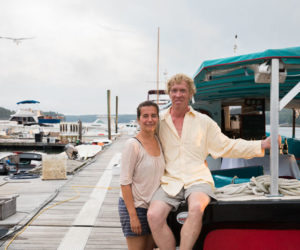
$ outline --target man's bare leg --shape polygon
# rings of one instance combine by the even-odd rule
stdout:
[[[175,250],[176,244],[174,236],[166,221],[168,215],[172,208],[173,207],[162,201],[156,200],[152,202],[151,201],[150,207],[149,207],[147,216],[148,218],[148,222],[151,229],[152,235],[156,244],[159,248],[161,250]]]
[[[200,234],[202,226],[202,220],[204,211],[210,201],[210,197],[204,193],[200,192],[196,192],[189,195],[188,200],[188,216],[181,230],[181,235],[180,250],[191,250],[193,247],[197,239]]]

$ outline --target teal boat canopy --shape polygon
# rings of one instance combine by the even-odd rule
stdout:
[[[236,98],[270,98],[271,67],[271,60],[277,57],[280,61],[279,76],[280,85],[279,96],[281,98],[300,81],[300,47],[291,47],[293,48],[275,49],[271,49],[261,52],[237,56],[212,60],[204,61],[194,75],[194,80],[196,88],[195,101],[212,101]],[[293,104],[297,104],[297,107],[300,103],[300,93],[294,99]]]

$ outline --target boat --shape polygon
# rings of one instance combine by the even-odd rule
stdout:
[[[20,151],[16,152],[0,152],[0,174],[5,175],[12,173],[27,172],[27,171],[37,167],[41,166],[43,153],[33,152],[25,152]]]
[[[21,105],[19,109],[17,110],[15,114],[12,114],[9,120],[10,121],[18,123],[16,124],[29,125],[35,125],[39,123],[38,118],[42,115],[40,111],[39,110],[35,110],[31,108],[27,107],[26,108],[22,105],[29,104],[35,104],[39,103],[38,101],[30,100],[26,100],[24,101],[18,102],[17,105]]]
[[[59,123],[65,118],[62,116],[48,116],[50,115],[44,116],[45,115],[41,116],[38,119],[38,123],[41,124],[54,124]]]
[[[149,90],[147,96],[147,100],[150,101],[154,102],[158,104],[159,108],[160,111],[164,110],[170,107],[171,105],[171,101],[168,94],[167,94],[165,90],[161,89],[158,90],[152,89],[153,90]]]
[[[89,122],[86,126],[86,129],[91,130],[103,130],[107,131],[108,127],[107,125],[107,121],[104,121],[104,119],[105,117],[101,118],[97,118],[94,122],[90,123]]]
[[[98,117],[94,122],[90,123],[85,123],[82,125],[83,129],[83,135],[88,136],[102,136],[107,135],[108,129],[108,119],[106,115],[101,115],[103,116],[98,116]],[[111,128],[114,128],[115,126],[115,117],[111,116],[110,123]]]
[[[135,120],[130,120],[130,122],[126,123],[120,125],[120,129],[121,133],[127,134],[130,135],[134,135],[141,130],[140,129],[138,122]]]
[[[0,152],[0,174],[2,175],[6,175],[8,174],[10,170],[9,163],[15,163],[19,162],[18,155],[12,152]]]
[[[196,88],[195,101],[192,105],[195,110],[206,114],[216,121],[226,135],[231,138],[260,139],[266,137],[265,111],[270,109],[271,127],[270,132],[272,147],[266,155],[270,163],[268,176],[264,176],[266,170],[262,163],[256,166],[244,166],[222,169],[225,159],[217,161],[213,164],[215,168],[212,172],[217,190],[229,188],[240,188],[248,186],[260,178],[267,178],[269,184],[264,195],[248,195],[238,196],[228,195],[228,199],[222,198],[211,202],[206,209],[204,214],[202,231],[193,249],[201,249],[210,250],[217,249],[230,250],[244,249],[299,249],[300,227],[300,220],[298,214],[300,210],[300,194],[290,192],[294,195],[282,195],[281,181],[293,181],[299,184],[299,168],[294,157],[289,176],[283,176],[279,179],[281,167],[279,163],[281,158],[293,157],[293,154],[279,155],[277,146],[278,124],[278,111],[283,108],[300,109],[300,47],[279,49],[271,49],[261,52],[219,59],[204,61],[194,75],[194,80]],[[187,215],[187,205],[183,204],[177,212],[172,212],[167,219],[176,239],[178,245],[180,241],[180,230]],[[296,157],[300,157],[300,140],[295,138],[289,138],[288,143],[289,153],[293,153]],[[207,165],[211,168],[210,162],[215,161],[211,158]]]
[[[21,124],[27,126],[36,125],[40,125],[51,124],[60,123],[64,118],[61,116],[49,116],[43,115],[41,111],[37,109],[34,109],[30,107],[24,107],[24,105],[29,104],[29,105],[33,104],[37,104],[41,102],[33,100],[25,100],[17,103],[17,105],[21,105],[20,107],[15,114],[11,115],[9,121],[16,122],[18,123],[16,124]]]
[[[112,144],[112,140],[111,140],[104,138],[100,138],[96,139],[93,139],[91,142],[92,145],[107,146],[111,145]]]

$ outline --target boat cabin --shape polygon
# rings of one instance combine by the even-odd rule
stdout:
[[[290,165],[281,169],[289,169],[288,178],[300,179],[299,168],[293,154],[300,158],[300,140],[295,138],[295,118],[294,120],[293,138],[288,138],[290,154],[284,156],[278,154],[277,142],[278,128],[278,112],[285,107],[295,110],[300,109],[300,47],[282,49],[268,50],[264,52],[206,61],[201,64],[194,77],[197,92],[194,97],[195,101],[192,105],[195,110],[206,114],[216,121],[221,128],[223,133],[232,138],[255,139],[261,139],[266,136],[265,125],[266,121],[265,113],[270,110],[271,144],[270,154],[267,153],[263,160],[257,158],[258,162],[246,162],[239,159],[223,159],[216,170],[212,170],[213,178],[216,174],[222,176],[222,181],[229,177],[230,182],[217,183],[218,179],[214,178],[216,187],[237,183],[236,178],[249,183],[251,177],[266,174],[270,175],[269,195],[230,197],[211,202],[205,210],[202,231],[193,249],[213,250],[218,249],[242,250],[253,249],[299,249],[300,240],[300,221],[297,214],[300,209],[300,196],[295,195],[291,196],[287,195],[282,196],[278,190],[281,165],[286,163]],[[168,218],[168,222],[175,236],[178,245],[180,241],[180,230],[187,215],[187,205],[183,204],[177,212],[171,212]],[[234,166],[238,162],[242,165]],[[225,164],[230,166],[223,168]]]
[[[296,86],[300,79],[300,47],[293,48],[266,50],[267,51],[257,53],[213,60],[203,62],[195,74],[194,79],[197,91],[194,97],[195,102],[193,106],[196,110],[207,114],[218,123],[224,134],[231,138],[241,138],[249,140],[258,140],[266,137],[266,112],[271,110],[271,60],[278,57],[279,63],[278,67],[279,77],[278,99],[283,100],[280,104],[280,110],[283,108],[293,109],[292,137],[287,139],[288,146],[290,154],[294,154],[300,164],[300,140],[296,138],[295,134],[296,124],[296,111],[300,109],[300,94],[296,92],[298,87]],[[286,96],[289,91],[294,95],[291,101],[286,103]]]

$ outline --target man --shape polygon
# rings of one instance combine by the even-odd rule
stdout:
[[[173,105],[162,115],[159,127],[159,137],[161,141],[164,153],[166,164],[165,172],[161,180],[161,186],[157,191],[152,199],[148,212],[148,220],[155,241],[160,250],[168,250],[175,249],[175,239],[173,233],[166,223],[166,219],[170,211],[177,209],[181,201],[187,200],[188,206],[188,216],[181,230],[180,250],[188,250],[192,249],[201,231],[203,214],[206,207],[214,196],[213,190],[214,184],[210,171],[205,164],[206,157],[210,154],[215,158],[221,157],[242,158],[263,157],[265,148],[270,148],[270,138],[260,141],[248,141],[240,139],[234,140],[227,137],[223,134],[217,124],[207,116],[194,111],[189,105],[190,100],[195,92],[195,87],[192,79],[185,75],[181,74],[177,74],[170,79],[167,84],[167,90]]]

